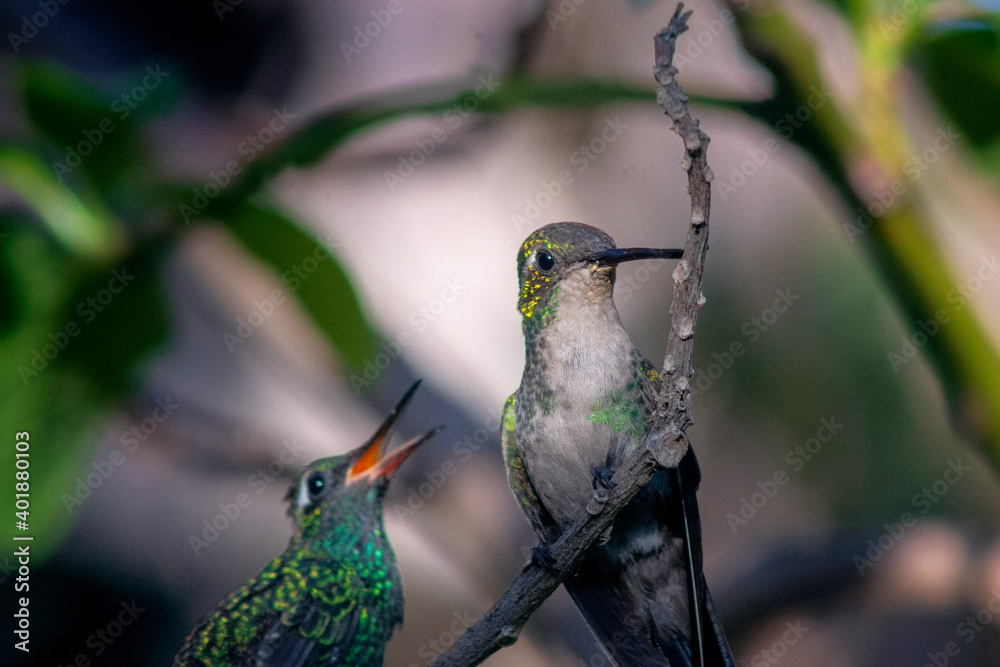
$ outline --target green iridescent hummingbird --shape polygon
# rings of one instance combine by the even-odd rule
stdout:
[[[610,486],[613,471],[646,434],[660,380],[656,368],[637,351],[621,322],[612,297],[617,264],[627,261],[651,258],[680,258],[681,249],[617,248],[611,237],[595,227],[566,222],[544,226],[526,238],[518,253],[519,301],[527,357],[520,385],[504,406],[502,440],[510,485],[519,504],[543,543],[533,553],[542,565],[550,563],[546,547],[581,516],[597,485]],[[689,449],[677,468],[659,471],[618,516],[608,542],[595,547],[564,584],[595,634],[618,665],[729,666],[735,665],[702,574],[702,548],[696,495],[701,476],[693,449]]]
[[[403,593],[395,556],[384,529],[383,501],[392,473],[439,429],[428,431],[386,454],[391,427],[418,387],[419,381],[411,387],[368,443],[344,455],[320,459],[310,464],[297,476],[287,495],[295,529],[286,551],[270,562],[263,571],[225,599],[195,626],[174,660],[174,667],[310,667],[341,665],[372,667],[382,665],[385,644],[403,617]]]

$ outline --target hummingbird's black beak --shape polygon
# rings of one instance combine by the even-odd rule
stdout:
[[[614,266],[623,262],[644,259],[652,259],[656,258],[675,259],[682,257],[683,249],[624,248],[611,248],[594,254],[583,259],[585,262],[597,264],[603,266]]]
[[[382,424],[368,443],[357,449],[354,454],[355,461],[348,471],[345,481],[350,484],[361,479],[370,479],[376,477],[388,477],[412,453],[440,429],[434,429],[412,439],[388,455],[386,452],[392,427],[403,410],[412,398],[421,382],[417,380],[396,405],[391,413]]]

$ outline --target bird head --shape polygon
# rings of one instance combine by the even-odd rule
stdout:
[[[351,539],[372,530],[382,530],[382,504],[392,476],[398,467],[442,427],[433,429],[413,438],[390,452],[386,452],[393,425],[419,386],[419,380],[408,390],[370,440],[360,447],[345,454],[316,460],[301,471],[294,481],[286,497],[289,502],[289,512],[295,523],[296,533],[306,540],[322,534],[340,535],[345,539]]]
[[[547,225],[533,232],[524,242],[519,250],[517,262],[520,289],[518,305],[526,331],[533,322],[543,327],[554,318],[560,287],[571,279],[588,294],[599,297],[610,296],[615,274],[615,267],[622,262],[650,258],[680,258],[684,252],[679,249],[617,248],[612,238],[600,229],[580,223],[561,222]]]

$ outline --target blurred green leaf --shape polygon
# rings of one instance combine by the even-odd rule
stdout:
[[[7,254],[0,251],[0,337],[14,327],[25,315],[24,304],[16,285],[15,270],[7,258]],[[15,227],[25,224],[24,216],[20,212],[13,210],[0,210],[0,246],[8,242]]]
[[[21,70],[22,95],[27,116],[40,134],[52,144],[50,169],[60,181],[75,180],[74,175],[78,169],[89,177],[94,186],[104,192],[111,190],[122,175],[135,168],[146,156],[146,151],[139,138],[130,108],[114,96],[105,94],[77,74],[55,64],[43,61],[26,61]]]
[[[155,253],[134,253],[125,263],[128,273],[136,275],[116,295],[107,286],[118,267],[109,269],[71,254],[34,228],[8,216],[0,217],[0,265],[3,279],[17,293],[22,315],[0,333],[0,429],[9,434],[27,430],[31,435],[31,503],[29,523],[41,556],[54,551],[73,516],[64,499],[75,495],[76,476],[87,467],[92,431],[98,424],[102,411],[112,405],[134,370],[166,333],[165,307],[159,288]],[[13,457],[0,457],[0,475],[13,476]],[[0,531],[9,538],[12,521]]]
[[[502,77],[495,75],[482,75],[477,86],[456,94],[441,93],[438,87],[392,92],[387,98],[330,112],[310,120],[263,155],[246,165],[235,182],[224,189],[204,210],[211,216],[224,218],[231,207],[238,207],[271,179],[288,167],[307,167],[316,163],[353,135],[382,123],[407,117],[436,114],[462,123],[473,114],[506,112],[527,107],[549,107],[587,109],[614,103],[656,102],[651,86],[596,79],[542,80],[523,77]],[[178,186],[174,190],[183,195],[181,202],[190,205],[190,186]],[[399,99],[432,100],[398,104]]]
[[[160,271],[161,260],[166,248],[162,246],[155,248],[145,247],[132,253],[117,264],[92,269],[79,281],[64,310],[63,319],[66,323],[75,322],[81,330],[64,354],[64,363],[77,369],[103,391],[111,395],[119,393],[126,387],[135,367],[166,339],[169,332],[168,305],[163,292]]]
[[[851,0],[821,0],[822,3],[833,8],[843,15],[848,15],[852,3]]]
[[[43,559],[57,550],[74,517],[65,505],[64,494],[73,495],[77,475],[85,476],[90,471],[88,461],[92,453],[88,446],[106,401],[87,379],[57,367],[51,367],[24,387],[14,374],[12,382],[2,382],[4,398],[0,405],[0,426],[12,441],[15,433],[26,431],[30,433],[31,454],[30,483],[31,501],[29,521],[30,529],[26,534],[34,536],[32,556]],[[21,346],[6,349],[0,355],[0,366],[6,374],[11,370],[9,353],[27,351],[29,357],[21,357],[21,362],[29,361],[31,352]],[[0,461],[0,473],[8,479],[14,479],[14,457],[9,456]],[[10,543],[14,527],[13,519],[0,528],[0,538]]]
[[[100,120],[110,113],[110,103],[100,91],[79,75],[66,68],[51,62],[38,60],[24,60],[21,69],[21,91],[25,106],[30,118],[39,130],[56,143],[74,143],[80,139],[80,130],[99,124]]]
[[[983,19],[975,21],[958,21],[928,26],[914,43],[913,54],[937,102],[972,146],[982,149],[995,145],[1000,137],[1000,123],[996,122],[1000,99],[1000,19],[989,20]]]
[[[57,179],[54,173],[34,154],[16,147],[0,145],[0,183],[8,186],[34,209],[51,234],[75,254],[96,259],[112,256],[119,251],[123,241],[116,221],[97,198],[91,197],[86,203],[71,189]]]
[[[822,3],[830,7],[845,18],[856,32],[860,32],[863,28],[866,22],[877,9],[880,5],[884,6],[888,4],[887,0],[821,0]],[[914,0],[918,2],[925,2],[928,0]]]
[[[0,333],[0,427],[9,438],[21,430],[30,432],[31,454],[30,481],[31,485],[30,534],[36,538],[32,552],[42,558],[55,550],[72,518],[60,501],[62,493],[72,492],[73,478],[88,453],[84,445],[99,413],[102,398],[97,388],[84,377],[66,369],[62,363],[59,332],[64,328],[63,303],[81,274],[80,262],[59,248],[52,240],[25,226],[5,224],[0,228],[7,236],[0,245],[0,257],[23,305],[26,316],[18,320],[17,326]],[[13,479],[14,457],[0,457],[0,475],[7,479]],[[11,520],[0,527],[0,538],[9,540],[15,526]]]
[[[359,369],[375,350],[376,337],[367,321],[349,278],[325,245],[302,230],[296,223],[277,211],[250,204],[246,204],[227,218],[227,227],[245,247],[277,273],[286,287],[292,292],[322,332],[352,368]]]

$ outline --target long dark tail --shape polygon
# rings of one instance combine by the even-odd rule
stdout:
[[[589,559],[581,564],[575,576],[565,582],[565,586],[584,618],[604,649],[619,667],[647,667],[668,665],[672,667],[698,667],[695,656],[697,649],[678,633],[666,636],[655,628],[650,620],[638,617],[633,602],[622,595],[623,584],[607,578],[595,560]],[[702,619],[703,635],[703,667],[735,667],[735,662],[731,654],[709,592],[704,588]]]
[[[695,667],[705,667],[705,656],[704,613],[707,606],[707,586],[703,580],[701,554],[696,554],[696,547],[694,537],[695,532],[700,533],[700,519],[696,507],[692,509],[685,497],[685,486],[679,469],[675,468],[671,472],[676,487],[679,492],[687,566],[687,579],[689,583],[689,603],[692,662]]]
[[[624,583],[608,579],[606,570],[592,557],[583,561],[573,576],[566,580],[564,584],[590,628],[608,654],[619,667],[690,666],[690,661],[679,660],[680,656],[669,659],[663,649],[654,642],[648,621],[637,617],[633,602],[623,595]]]
[[[701,532],[696,496],[700,475],[693,451],[689,451],[677,469],[659,473],[619,517],[611,541],[588,556],[565,585],[592,630],[613,660],[621,667],[663,665],[674,667],[736,667],[706,584],[702,568]],[[649,540],[641,537],[657,530],[657,526],[668,534],[660,548],[652,547]],[[630,555],[623,560],[614,556],[623,550]]]
[[[679,466],[671,471],[676,491],[680,498],[688,573],[690,585],[691,625],[692,642],[695,655],[694,667],[735,667],[735,663],[704,577],[700,516],[698,508],[696,493],[701,478],[700,471],[693,449],[689,449]]]

